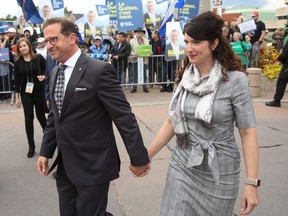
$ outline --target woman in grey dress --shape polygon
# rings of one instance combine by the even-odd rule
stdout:
[[[184,30],[187,56],[184,61],[183,69],[178,72],[177,85],[169,109],[169,117],[160,129],[148,150],[151,159],[169,142],[175,134],[177,144],[170,162],[162,204],[161,215],[169,216],[173,215],[190,216],[232,216],[239,187],[240,153],[234,135],[234,124],[238,129],[241,139],[247,179],[242,195],[241,214],[249,214],[258,204],[258,161],[259,156],[255,125],[255,119],[247,76],[241,67],[241,60],[234,55],[228,40],[222,36],[221,31],[224,23],[220,17],[212,12],[206,12],[197,16],[184,26]]]

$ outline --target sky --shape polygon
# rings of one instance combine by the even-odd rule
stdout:
[[[254,7],[269,9],[273,10],[274,9],[282,7],[285,7],[284,0],[233,0],[222,0],[223,5],[221,6],[224,7],[231,7],[248,6],[253,8]],[[5,6],[2,5],[0,8],[0,17],[4,17],[8,14],[19,16],[21,13],[21,8],[17,5],[17,1],[15,0],[10,0],[9,3],[5,4]],[[79,0],[65,0],[69,2],[68,9],[74,11],[79,10]],[[36,6],[40,5],[39,4],[39,0],[33,0]],[[99,2],[99,0],[95,0],[95,2]],[[3,1],[5,0],[0,0]]]

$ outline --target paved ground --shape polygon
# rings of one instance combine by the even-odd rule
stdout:
[[[0,216],[58,216],[58,199],[54,180],[50,177],[39,176],[36,170],[37,155],[31,159],[27,159],[26,155],[28,147],[24,129],[24,120],[22,110],[8,104],[0,104],[0,201]],[[287,181],[288,177],[287,167],[288,163],[288,97],[284,98],[281,108],[273,108],[265,106],[264,102],[272,98],[273,92],[262,92],[261,98],[254,98],[254,104],[258,125],[258,137],[260,145],[260,174],[263,184],[259,190],[261,201],[258,207],[252,215],[259,216],[271,215],[276,216],[288,215],[288,207],[287,203],[288,191]],[[149,174],[143,178],[134,178],[128,169],[129,161],[126,151],[117,131],[115,130],[122,162],[120,178],[112,182],[109,193],[109,201],[108,210],[116,216],[158,216],[159,212],[169,159],[172,153],[165,147],[155,158],[152,162],[152,168]],[[157,86],[150,90],[149,94],[143,93],[140,87],[135,95],[127,91],[126,95],[138,120],[146,146],[150,143],[167,116],[167,109],[172,93],[160,93]],[[35,120],[35,138],[37,147],[36,151],[39,151],[42,134],[39,124]],[[239,199],[235,207],[235,215],[239,215]],[[242,163],[242,176],[241,181],[245,178],[244,168]]]

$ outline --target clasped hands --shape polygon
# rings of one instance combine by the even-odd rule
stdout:
[[[148,173],[151,168],[151,163],[150,161],[147,165],[141,166],[136,166],[130,165],[129,168],[131,171],[134,177],[142,177],[148,174]]]

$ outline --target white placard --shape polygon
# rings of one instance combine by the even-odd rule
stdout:
[[[253,19],[250,19],[246,21],[239,24],[239,27],[240,31],[242,34],[248,32],[253,31],[257,29],[255,22]]]

